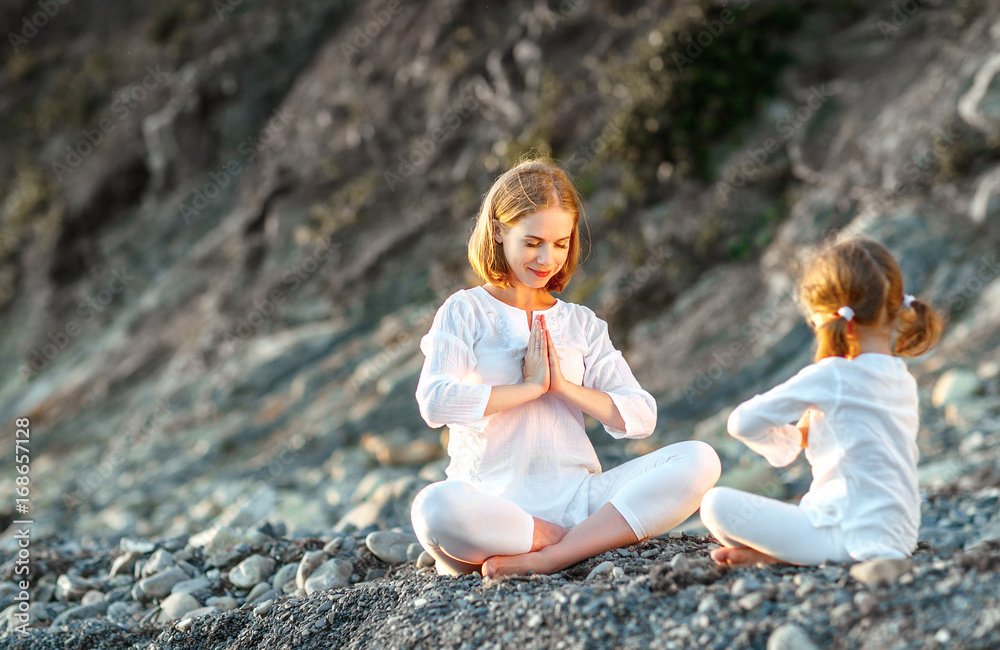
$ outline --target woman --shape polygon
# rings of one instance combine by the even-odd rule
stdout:
[[[550,294],[564,289],[578,263],[581,202],[564,171],[549,163],[529,160],[502,174],[487,194],[468,245],[470,265],[487,284],[452,294],[439,310],[420,346],[426,357],[415,394],[423,417],[430,427],[450,426],[448,479],[425,487],[413,501],[411,517],[415,532],[443,575],[480,571],[486,576],[554,572],[605,551],[667,532],[695,512],[703,496],[720,476],[719,458],[707,444],[691,441],[675,444],[602,473],[598,458],[585,432],[583,414],[594,416],[614,438],[642,438],[652,434],[656,419],[655,401],[636,381],[622,355],[611,344],[605,323],[586,307],[561,301]]]

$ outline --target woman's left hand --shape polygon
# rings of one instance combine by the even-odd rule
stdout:
[[[543,334],[548,350],[549,372],[549,386],[548,391],[560,396],[568,382],[562,374],[555,345],[548,330],[544,315],[540,315],[543,328]]]

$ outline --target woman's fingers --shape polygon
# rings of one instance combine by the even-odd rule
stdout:
[[[532,322],[524,363],[524,377],[526,381],[532,381],[540,385],[544,390],[548,390],[549,378],[549,364],[547,350],[545,344],[545,337],[540,318],[536,317]]]

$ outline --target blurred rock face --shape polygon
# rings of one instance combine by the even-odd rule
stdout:
[[[443,478],[442,447],[418,416],[413,394],[422,358],[418,345],[444,296],[476,282],[467,269],[464,247],[476,208],[496,175],[528,151],[554,155],[574,176],[587,204],[590,251],[562,298],[587,304],[610,323],[613,339],[662,408],[653,445],[699,435],[717,438],[724,464],[746,463],[730,478],[789,497],[802,488],[802,468],[776,476],[758,470],[711,425],[712,415],[790,376],[811,358],[811,339],[791,296],[798,263],[833,233],[871,236],[887,243],[901,261],[908,290],[943,307],[953,317],[940,350],[911,364],[927,393],[922,442],[928,480],[950,481],[996,458],[999,230],[997,12],[994,8],[923,7],[903,20],[876,9],[790,8],[778,2],[728,14],[684,4],[643,8],[629,14],[577,2],[546,11],[533,4],[482,10],[471,3],[366,3],[353,7],[299,1],[288,7],[135,9],[97,25],[70,4],[8,57],[0,110],[11,154],[0,161],[1,415],[32,420],[37,535],[170,535],[249,526],[265,517],[297,529],[346,531],[408,526],[408,501],[425,483]],[[954,376],[937,411],[929,392],[939,375],[956,368]],[[606,446],[598,433],[599,453],[611,463],[641,449]]]

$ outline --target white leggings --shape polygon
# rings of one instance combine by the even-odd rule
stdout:
[[[467,573],[477,569],[488,558],[495,555],[515,555],[530,552],[535,525],[532,516],[516,504],[504,498],[484,493],[466,481],[447,480],[427,485],[414,499],[411,510],[413,528],[421,544],[436,560],[438,572],[444,574]],[[665,447],[600,474],[589,475],[587,484],[588,516],[610,502],[627,522],[639,540],[663,534],[684,521],[697,510],[702,497],[716,482],[720,474],[720,462],[714,450],[707,444],[696,441],[686,441]]]
[[[762,496],[725,487],[715,487],[707,492],[701,504],[701,519],[710,532],[725,546],[752,548],[785,562],[798,565],[818,565],[825,561],[848,562],[852,560],[846,549],[840,526],[814,527],[806,515],[798,506]]]

